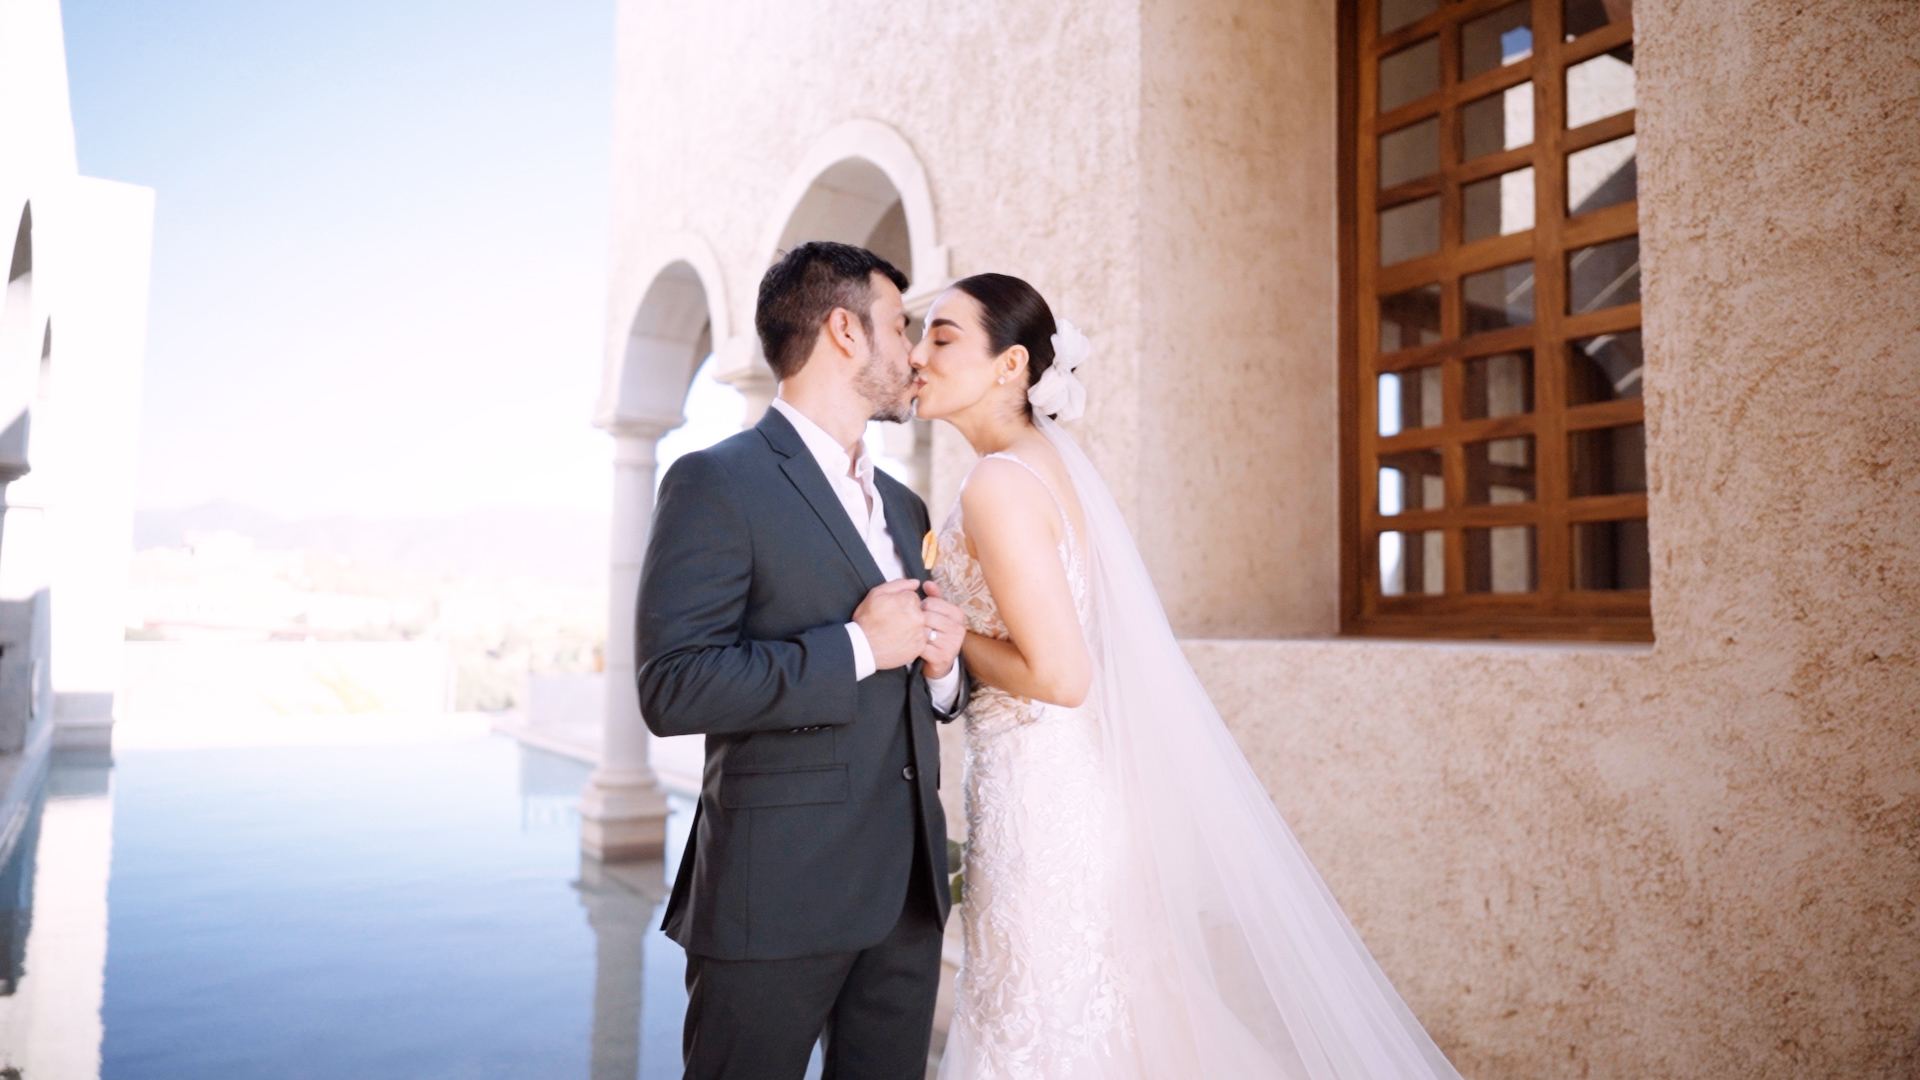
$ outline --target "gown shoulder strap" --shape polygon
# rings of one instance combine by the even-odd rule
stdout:
[[[1068,544],[1070,550],[1078,552],[1078,545],[1071,518],[1057,492],[1045,475],[1024,460],[1009,452],[1002,451],[985,455],[984,459],[1002,459],[1015,463],[1035,477],[1054,501],[1064,527]]]

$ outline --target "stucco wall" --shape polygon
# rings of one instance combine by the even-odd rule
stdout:
[[[1089,414],[1076,428],[1136,523],[1178,629],[1193,634],[1282,636],[1333,632],[1336,604],[1334,427],[1333,10],[1331,0],[1281,5],[1224,0],[1203,3],[926,6],[917,10],[845,0],[830,4],[744,3],[710,7],[628,2],[621,13],[609,349],[616,364],[660,241],[688,229],[711,243],[723,272],[732,325],[715,336],[751,335],[752,301],[782,189],[811,142],[850,118],[877,119],[903,134],[925,166],[953,277],[992,269],[1025,276],[1094,340]],[[942,514],[972,456],[950,429],[936,431],[934,511]],[[1285,582],[1285,587],[1246,588],[1247,581]]]
[[[1093,336],[1092,409],[1078,428],[1129,510],[1180,629],[1270,640],[1190,642],[1189,652],[1256,767],[1390,974],[1469,1077],[1896,1077],[1920,1071],[1920,749],[1920,531],[1911,526],[1920,469],[1920,244],[1916,231],[1920,5],[1893,0],[1636,4],[1655,646],[1645,649],[1270,639],[1335,629],[1333,39],[1331,0],[889,6],[870,2],[622,5],[610,348],[618,355],[656,241],[685,229],[709,240],[723,272],[735,334],[747,334],[775,198],[810,141],[846,119],[876,118],[901,132],[924,163],[955,276],[992,268],[1026,276]],[[945,430],[937,437],[937,504],[968,457]]]
[[[1329,0],[1269,3],[1240,0],[1157,0],[1142,5],[1141,218],[1141,400],[1138,487],[1145,512],[1134,515],[1136,534],[1177,632],[1193,636],[1288,637],[1337,632],[1336,303],[1334,4]]]
[[[1913,527],[1920,463],[1920,227],[1911,179],[1920,173],[1920,6],[1898,3],[1643,3],[1635,5],[1656,646],[1646,649],[1369,642],[1190,642],[1189,652],[1269,788],[1390,974],[1469,1077],[1912,1077],[1920,1070],[1920,531]]]
[[[1026,277],[1091,335],[1097,347],[1089,421],[1103,433],[1090,449],[1103,460],[1131,454],[1138,340],[1138,22],[1135,10],[1113,2],[1050,7],[1005,0],[977,5],[899,5],[860,0],[804,5],[765,0],[716,6],[629,1],[621,7],[609,344],[616,356],[652,267],[643,263],[654,243],[681,230],[695,230],[712,244],[726,279],[734,334],[752,334],[752,297],[772,251],[762,250],[780,191],[813,140],[849,119],[878,119],[906,137],[929,175],[942,243],[950,244],[953,276],[994,269]],[[955,447],[942,439],[943,490],[951,491]]]

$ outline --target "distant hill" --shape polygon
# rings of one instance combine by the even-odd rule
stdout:
[[[313,550],[340,555],[369,566],[383,566],[449,576],[526,576],[567,584],[593,584],[604,580],[607,570],[609,520],[587,511],[547,509],[485,509],[439,517],[374,519],[343,516],[289,520],[238,502],[217,501],[179,510],[137,512],[135,520],[135,549],[183,546],[189,532],[227,531],[252,537],[260,550]]]

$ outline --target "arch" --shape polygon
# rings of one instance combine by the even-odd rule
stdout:
[[[813,143],[784,187],[763,247],[764,265],[772,263],[780,252],[810,239],[830,240],[865,246],[893,262],[909,276],[906,307],[916,320],[951,278],[947,248],[938,244],[927,173],[907,141],[895,130],[877,121],[862,119],[837,125]],[[882,441],[888,454],[905,467],[904,481],[925,498],[931,492],[932,430],[925,421],[883,425]],[[746,371],[770,388],[772,379],[755,341],[751,349],[742,348],[721,377],[744,387]]]
[[[810,146],[783,187],[761,247],[763,265],[771,264],[781,250],[810,238],[904,249],[910,302],[929,298],[950,280],[948,249],[938,243],[932,200],[925,169],[907,141],[895,129],[875,120],[859,119],[843,123],[825,133]]]
[[[3,300],[0,304],[0,484],[9,483],[31,470],[28,455],[31,414],[44,339],[37,316],[34,265],[33,220],[30,200],[23,207],[10,253]]]
[[[7,280],[9,284],[31,273],[33,265],[31,203],[27,202],[23,207],[12,249]]]
[[[640,263],[647,273],[632,279],[641,292],[616,303],[633,314],[624,320],[624,334],[610,344],[596,424],[614,435],[605,688],[601,761],[581,797],[582,848],[594,858],[658,857],[664,848],[667,808],[650,764],[650,741],[634,692],[633,612],[652,513],[659,438],[684,422],[684,399],[703,359],[730,341],[725,296],[713,251],[698,235],[683,233],[670,238]]]
[[[35,399],[39,402],[45,402],[51,393],[52,381],[53,331],[52,319],[50,317],[45,321],[39,348]]]
[[[609,429],[640,426],[663,432],[681,424],[685,393],[701,361],[710,353],[726,349],[732,337],[722,279],[710,246],[699,236],[685,232],[669,239],[643,264],[652,270],[634,280],[646,283],[643,293],[631,299],[624,338],[610,344],[601,402],[596,412],[596,425]]]

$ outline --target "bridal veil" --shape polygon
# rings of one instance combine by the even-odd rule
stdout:
[[[1333,1080],[1458,1080],[1455,1071],[1380,970],[1253,773],[1177,643],[1127,525],[1098,471],[1062,427],[1043,417],[1037,423],[1062,456],[1083,509],[1091,591],[1088,635],[1096,672],[1088,703],[1100,719],[1105,760],[1123,839],[1114,938],[1129,988],[1138,1058],[1119,1070],[1154,1078]]]

